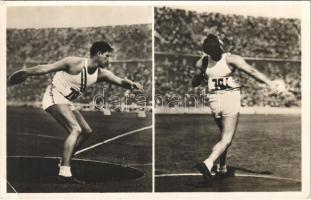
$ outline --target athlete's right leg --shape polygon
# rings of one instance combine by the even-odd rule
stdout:
[[[75,148],[73,153],[74,153],[80,149],[81,147],[90,136],[92,134],[92,130],[89,125],[86,121],[81,113],[77,110],[73,110],[73,112],[79,124],[82,129],[82,133],[79,136],[76,142]]]
[[[228,148],[221,154],[221,156],[219,158],[217,164],[220,166],[216,166],[220,168],[217,170],[222,170],[222,168],[225,172],[226,170],[226,159]],[[213,113],[213,117],[220,131],[220,135],[219,140],[220,141],[222,137],[223,127],[222,117],[216,117]]]
[[[70,163],[71,159],[76,143],[77,139],[81,133],[83,131],[82,130],[78,122],[69,105],[63,104],[55,104],[46,109],[46,111],[58,121],[66,130],[69,134],[65,140],[64,144],[62,161],[61,166],[65,166],[70,167]]]
[[[214,163],[226,150],[230,145],[237,126],[239,114],[234,114],[236,115],[228,116],[223,116],[222,123],[222,127],[223,127],[221,140],[213,147],[212,152],[210,155],[204,162],[210,171]]]
[[[231,143],[232,138],[235,131],[236,124],[238,117],[238,115],[236,115],[228,117],[227,116],[217,117],[214,113],[213,116],[221,132],[220,135],[220,139],[214,147],[213,146],[212,152],[208,158],[203,162],[199,163],[194,167],[201,172],[206,183],[211,183],[212,179],[212,175],[211,173],[212,167],[216,164],[216,160],[223,156],[222,160],[223,159],[225,159],[226,151],[228,147]]]

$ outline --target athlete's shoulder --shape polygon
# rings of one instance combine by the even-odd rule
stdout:
[[[195,63],[196,68],[200,68],[208,63],[208,56],[206,54],[202,55],[199,59],[198,61],[197,59],[196,65]]]
[[[108,69],[104,68],[105,69],[99,68],[98,69],[98,74],[106,76],[107,75],[108,75],[112,73],[113,72]]]
[[[243,58],[239,55],[228,53],[226,53],[226,62],[229,64],[233,64],[242,59]]]
[[[75,70],[79,71],[84,67],[84,63],[86,59],[86,58],[81,57],[69,56],[70,57],[66,57],[62,60],[69,66],[71,72],[72,71],[77,71]]]
[[[229,52],[226,52],[221,55],[227,59],[231,57],[232,56],[233,56],[235,55]]]
[[[86,58],[73,56],[67,56],[69,57],[65,57],[63,60],[67,62],[69,64],[78,64],[85,61]]]

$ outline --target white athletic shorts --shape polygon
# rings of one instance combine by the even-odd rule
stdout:
[[[214,93],[208,95],[209,99],[209,104],[211,111],[215,116],[217,118],[219,118],[223,116],[230,116],[239,113],[240,109],[240,101],[241,97],[239,89],[234,89],[236,90],[218,92]]]
[[[73,103],[62,95],[52,84],[49,84],[44,94],[42,102],[42,106],[43,110],[45,110],[49,107],[56,104],[65,104],[70,106],[71,110],[73,110],[75,109]]]

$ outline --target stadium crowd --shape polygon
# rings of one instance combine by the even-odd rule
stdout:
[[[140,25],[109,26],[101,27],[77,28],[53,28],[31,29],[7,29],[7,75],[23,67],[31,67],[38,64],[54,62],[68,56],[74,56],[89,57],[89,49],[93,42],[97,41],[104,40],[112,44],[114,51],[112,61],[110,68],[116,74],[137,81],[144,85],[145,92],[149,104],[151,104],[152,86],[152,36],[152,29],[151,25],[145,24]],[[43,93],[53,74],[37,77],[31,77],[24,82],[22,86],[14,87],[7,88],[7,100],[13,102],[33,102],[41,101]],[[81,103],[90,103],[95,94],[102,94],[103,87],[109,88],[104,82],[104,87],[101,83],[92,87],[77,101]],[[124,96],[125,90],[112,86],[109,90],[109,94]]]
[[[242,106],[270,106],[281,107],[300,106],[301,98],[301,78],[300,71],[301,67],[300,58],[301,54],[300,45],[300,19],[294,19],[257,17],[237,15],[227,15],[216,13],[198,13],[191,11],[162,7],[155,9],[155,49],[156,53],[155,60],[155,93],[162,96],[165,101],[180,99],[184,99],[186,94],[193,94],[198,95],[205,91],[204,86],[194,90],[191,87],[191,78],[195,72],[194,65],[195,61],[202,52],[202,39],[209,33],[217,34],[224,43],[225,51],[241,55],[244,57],[251,57],[248,62],[270,77],[273,80],[282,78],[285,82],[289,93],[277,97],[273,96],[268,96],[267,91],[262,85],[242,73],[234,72],[239,76],[242,87]],[[195,102],[189,100],[190,104]]]
[[[226,46],[226,50],[235,53],[250,57],[282,58],[291,59],[299,59],[301,55],[300,46],[300,20],[296,19],[257,17],[237,15],[226,15],[218,13],[207,13],[203,14],[179,9],[174,9],[166,7],[155,8],[155,29],[159,35],[163,38],[165,42],[159,42],[155,43],[155,51],[161,51],[191,53],[198,54],[201,50],[201,38],[208,33],[215,33],[222,39]]]
[[[253,65],[273,79],[284,79],[290,92],[285,95],[277,97],[268,97],[265,89],[255,81],[242,73],[237,73],[243,86],[242,93],[243,97],[241,102],[243,106],[300,106],[301,96],[300,51],[300,19],[294,19],[255,17],[235,15],[225,15],[217,13],[197,13],[193,11],[189,11],[164,7],[155,7],[155,16],[155,94],[160,95],[166,99],[183,99],[186,94],[200,95],[205,90],[204,86],[192,90],[190,82],[195,70],[194,63],[201,51],[202,38],[208,33],[215,33],[224,41],[226,51],[258,59],[249,59],[248,62]],[[80,28],[55,28],[33,29],[7,29],[7,75],[23,67],[29,67],[41,63],[50,63],[67,56],[89,56],[89,48],[94,41],[105,40],[112,44],[115,51],[111,68],[116,74],[143,83],[145,88],[149,104],[151,104],[152,86],[152,40],[151,35],[152,25],[132,25],[128,26],[115,26]],[[52,76],[47,75],[29,79],[18,89],[12,87],[7,89],[7,99],[12,102],[41,101],[42,95]],[[102,93],[103,85],[97,85],[78,100],[83,103],[90,103],[94,95]],[[109,93],[122,96],[129,95],[122,89],[112,86]],[[284,59],[278,62],[270,58]],[[187,104],[192,105],[194,101],[188,100]]]

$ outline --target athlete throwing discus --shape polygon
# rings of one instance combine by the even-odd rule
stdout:
[[[197,164],[195,168],[201,172],[206,183],[211,183],[212,178],[211,171],[212,167],[217,164],[217,170],[216,174],[221,176],[227,174],[226,159],[227,151],[231,143],[237,127],[239,117],[240,101],[240,86],[238,81],[232,76],[232,72],[237,69],[243,71],[253,78],[269,87],[271,94],[275,94],[280,93],[283,88],[282,81],[271,81],[263,74],[258,71],[250,65],[246,63],[244,59],[240,56],[224,52],[221,41],[214,34],[209,34],[204,41],[203,46],[203,50],[206,55],[202,56],[196,63],[196,67],[200,69],[200,73],[195,76],[192,81],[192,86],[195,87],[199,86],[204,79],[208,79],[208,89],[209,105],[216,123],[218,125],[220,132],[220,139],[212,149],[211,154],[202,162]]]
[[[92,133],[92,130],[80,112],[74,108],[72,101],[78,98],[87,88],[96,83],[105,81],[127,89],[138,90],[142,91],[143,87],[138,83],[129,80],[125,78],[123,79],[115,75],[110,71],[105,68],[108,66],[113,49],[107,42],[102,41],[98,42],[95,42],[90,49],[90,58],[74,57],[67,57],[52,64],[40,65],[30,68],[23,69],[16,72],[8,79],[8,85],[14,85],[22,82],[30,76],[38,76],[54,72],[56,72],[51,82],[47,87],[43,97],[42,104],[43,109],[53,117],[60,124],[65,128],[68,134],[64,142],[62,159],[59,168],[59,174],[58,178],[60,182],[84,184],[84,182],[73,177],[71,172],[70,163],[72,157],[85,141]]]

